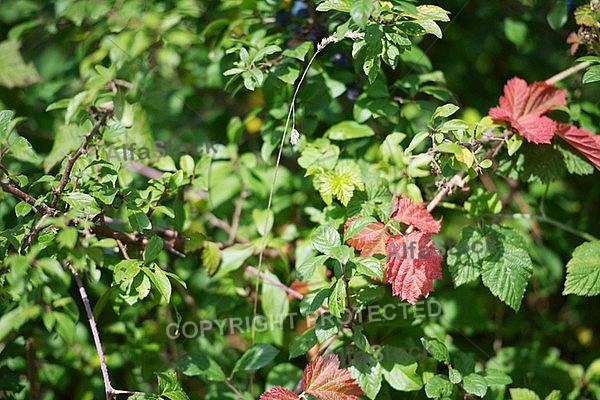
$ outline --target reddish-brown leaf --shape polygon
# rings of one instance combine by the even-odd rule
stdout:
[[[347,243],[356,249],[361,251],[361,256],[371,256],[375,254],[385,254],[385,245],[389,236],[386,226],[380,222],[372,222],[365,227],[359,234],[347,240]],[[360,217],[360,215],[358,216],[349,218],[345,224],[345,230],[346,232],[352,221]]]
[[[433,291],[433,279],[442,279],[441,265],[442,257],[428,234],[416,231],[405,235],[396,235],[389,238],[386,246],[388,257],[385,270],[384,280],[392,285],[393,295],[399,296],[401,300],[405,300],[412,304],[416,303],[420,296],[428,297],[429,292]]]
[[[543,82],[535,82],[529,86],[522,78],[514,77],[504,85],[504,95],[499,99],[500,106],[489,109],[489,116],[494,119],[508,121],[510,125],[529,141],[535,143],[550,143],[556,129],[556,122],[543,115],[554,107],[566,105],[566,89],[560,89]]]
[[[441,220],[435,220],[428,210],[424,203],[415,204],[407,197],[403,195],[397,199],[396,203],[392,205],[392,211],[391,218],[406,224],[412,224],[420,230],[427,233],[439,233],[441,226]]]
[[[353,378],[352,378],[348,369],[340,369],[338,355],[329,355],[325,357],[319,356],[306,367],[303,374],[304,388],[305,392],[323,400],[355,400],[364,393]]]
[[[261,400],[298,400],[301,398],[289,390],[279,386],[274,386],[267,392],[263,393],[260,397]]]
[[[565,140],[580,152],[593,163],[598,170],[600,170],[600,135],[595,134],[589,130],[562,123],[558,123],[557,130],[557,134]]]

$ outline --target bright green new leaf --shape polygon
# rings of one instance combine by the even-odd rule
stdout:
[[[512,388],[510,389],[509,389],[511,397],[512,400],[540,400],[539,396],[533,391],[528,389],[522,388]]]

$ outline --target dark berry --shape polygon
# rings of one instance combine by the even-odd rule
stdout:
[[[283,26],[288,26],[290,22],[290,14],[288,10],[280,10],[276,13],[275,17],[275,21],[278,25]]]
[[[330,62],[337,68],[343,68],[347,67],[350,63],[350,61],[347,55],[343,53],[339,52],[336,52],[332,54],[330,58]]]
[[[351,101],[356,101],[362,92],[362,88],[358,85],[356,83],[352,83],[348,85],[347,86],[347,98]]]
[[[296,17],[301,18],[307,18],[308,16],[308,8],[304,1],[294,1],[294,2],[291,9],[291,14]]]

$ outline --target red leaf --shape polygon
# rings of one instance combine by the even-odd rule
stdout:
[[[491,108],[488,115],[494,119],[508,121],[515,130],[529,141],[535,143],[549,143],[556,130],[556,123],[543,115],[553,107],[566,105],[566,89],[560,89],[543,82],[535,82],[529,86],[522,78],[514,77],[504,85],[504,96],[499,97],[500,107]]]
[[[264,393],[260,396],[260,400],[297,400],[301,399],[297,395],[290,391],[286,389],[279,386],[273,386],[269,391]]]
[[[405,236],[401,235],[390,236],[387,245],[388,260],[386,264],[384,280],[392,285],[393,295],[399,296],[401,300],[405,300],[414,305],[420,296],[428,297],[430,291],[433,291],[432,279],[442,279],[441,265],[442,257],[427,233],[415,231]]]
[[[364,393],[353,378],[352,378],[348,369],[340,369],[338,355],[329,355],[325,357],[319,356],[306,367],[303,374],[304,388],[305,392],[323,400],[355,400]]]
[[[439,233],[441,226],[441,220],[435,220],[428,210],[424,203],[415,204],[406,196],[403,195],[398,198],[396,203],[392,205],[393,209],[392,210],[391,218],[406,224],[412,224],[422,231],[428,233]]]
[[[372,222],[365,227],[359,234],[347,240],[347,243],[356,249],[361,251],[361,256],[371,256],[374,254],[385,254],[385,245],[389,236],[386,226],[380,222]],[[346,222],[345,227],[346,232],[352,221],[360,217],[360,215],[358,216],[349,218]]]
[[[580,152],[593,163],[598,170],[600,170],[600,135],[597,135],[587,129],[581,128],[566,124],[558,123],[557,134]]]

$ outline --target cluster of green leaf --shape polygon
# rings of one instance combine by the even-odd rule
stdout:
[[[334,0],[316,1],[235,0],[95,1],[66,0],[57,2],[13,1],[0,14],[0,183],[0,398],[104,398],[108,386],[101,367],[106,366],[116,396],[137,399],[250,399],[279,386],[279,395],[324,393],[344,399],[380,398],[590,399],[600,397],[597,296],[600,292],[599,188],[594,167],[564,142],[541,145],[526,142],[511,128],[485,116],[498,101],[505,79],[517,74],[540,81],[572,64],[564,39],[540,22],[556,29],[572,23],[563,0],[547,6],[535,1],[448,2],[441,7],[409,1]],[[492,253],[447,253],[429,299],[441,303],[441,316],[417,317],[420,304],[408,305],[395,319],[366,318],[386,305],[400,303],[385,280],[387,254],[359,254],[356,237],[375,222],[407,238],[414,226],[391,220],[397,198],[402,195],[442,220],[439,238],[468,244],[492,239],[497,245]],[[317,383],[315,356],[355,348],[370,354],[372,345],[428,346],[432,356],[416,360],[357,363],[323,376],[345,378],[327,393]],[[594,64],[583,76],[584,87],[575,78],[561,82],[569,91],[568,106],[551,112],[554,118],[594,130],[600,118]],[[152,149],[156,141],[173,143],[175,152],[148,158],[136,157],[128,145]],[[186,326],[236,319],[244,321],[241,328],[212,329],[188,336]],[[293,322],[265,330],[251,329],[258,315],[271,320],[293,314]],[[84,299],[90,301],[106,360],[100,360]],[[186,148],[211,142],[217,151],[188,155]],[[575,13],[579,25],[598,2]],[[380,229],[374,240],[380,249],[388,235]],[[81,288],[72,271],[84,277]],[[596,56],[580,59],[596,63]]]

